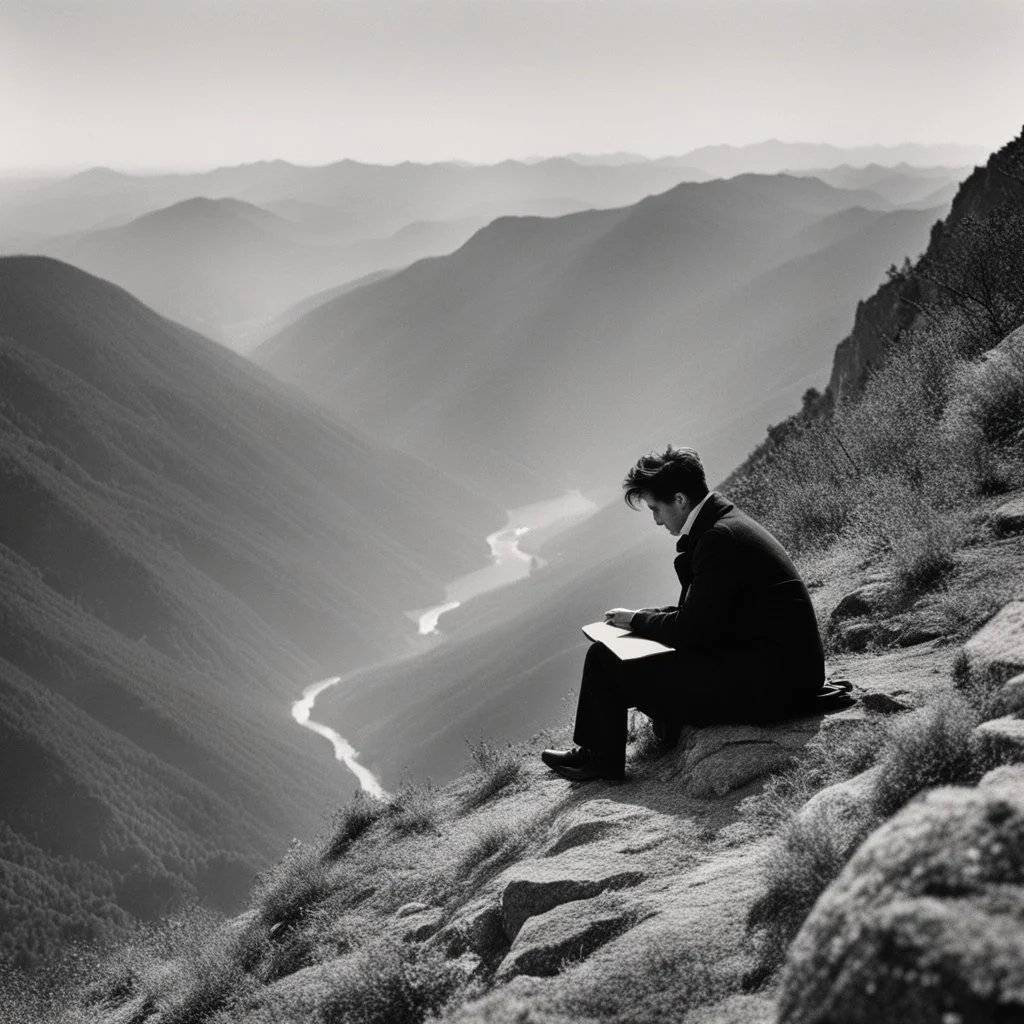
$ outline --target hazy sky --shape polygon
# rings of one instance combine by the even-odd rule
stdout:
[[[1024,0],[0,0],[0,167],[200,167],[279,157],[302,163],[324,163],[345,157],[374,161],[466,159],[480,161],[573,151],[678,154],[702,144],[755,142],[771,137],[836,143],[959,142],[995,147],[1016,135],[1024,122]]]

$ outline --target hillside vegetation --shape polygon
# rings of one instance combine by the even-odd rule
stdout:
[[[838,348],[830,383],[824,394],[807,391],[801,412],[770,430],[768,438],[725,483],[729,494],[762,520],[791,548],[808,556],[841,545],[853,545],[889,564],[897,582],[889,612],[940,586],[956,565],[956,554],[971,538],[970,499],[1003,493],[1019,486],[1024,478],[1024,332],[1015,329],[1024,321],[1024,139],[1023,135],[997,153],[962,184],[948,219],[934,228],[928,249],[917,262],[891,267],[887,284],[859,308],[854,331]],[[994,609],[983,606],[963,613],[969,625]]]

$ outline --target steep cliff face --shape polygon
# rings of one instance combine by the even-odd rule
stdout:
[[[889,344],[914,323],[922,304],[934,298],[932,287],[911,272],[893,277],[880,287],[874,295],[858,304],[853,330],[837,347],[828,389],[833,400],[851,397],[861,389],[872,367],[878,363]],[[1024,130],[1017,138],[992,155],[984,166],[978,167],[961,185],[947,217],[933,226],[928,246],[915,265],[939,262],[954,244],[961,224],[968,219],[983,219],[997,210],[1024,203]]]

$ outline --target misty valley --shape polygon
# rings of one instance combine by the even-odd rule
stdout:
[[[771,144],[656,159],[562,157],[524,162],[301,166],[279,160],[191,173],[136,175],[99,167],[66,177],[0,179],[0,909],[0,963],[39,972],[77,944],[109,943],[186,905],[238,912],[255,879],[356,793],[379,798],[409,782],[442,784],[462,772],[474,746],[524,741],[562,721],[588,645],[579,628],[614,605],[638,607],[675,598],[667,541],[621,503],[621,478],[638,455],[671,442],[698,448],[714,484],[805,423],[798,417],[857,393],[910,300],[907,267],[965,216],[1008,202],[966,149],[852,151]]]

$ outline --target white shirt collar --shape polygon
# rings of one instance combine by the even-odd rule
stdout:
[[[700,510],[714,492],[709,491],[701,501],[693,507],[686,520],[681,531],[680,536],[687,536],[692,528]]]

